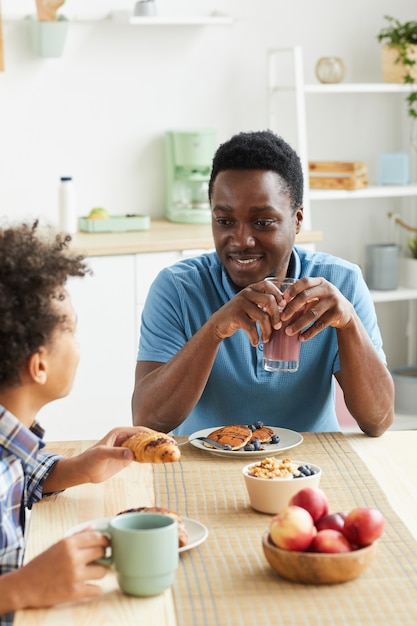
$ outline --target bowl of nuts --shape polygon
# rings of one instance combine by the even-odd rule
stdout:
[[[302,489],[306,487],[319,487],[322,472],[320,466],[304,461],[292,460],[288,458],[280,459],[267,457],[258,462],[246,465],[242,471],[251,506],[259,512],[275,515],[287,507],[291,498]]]

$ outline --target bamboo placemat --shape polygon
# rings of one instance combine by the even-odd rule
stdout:
[[[381,489],[342,433],[307,433],[301,446],[283,455],[315,463],[323,468],[321,486],[328,495],[332,511],[346,511],[359,506],[379,507],[386,518],[386,528],[374,562],[358,579],[340,585],[308,586],[284,581],[272,570],[264,557],[261,540],[272,516],[257,513],[250,507],[241,473],[245,461],[226,459],[197,449],[190,445],[182,446],[182,460],[178,463],[154,466],[156,504],[174,509],[184,516],[201,521],[209,530],[209,537],[203,544],[182,554],[179,569],[173,589],[178,626],[263,626],[390,625],[415,626],[417,622],[417,542],[392,509]]]

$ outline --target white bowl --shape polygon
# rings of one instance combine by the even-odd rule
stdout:
[[[245,466],[242,471],[251,506],[257,511],[274,515],[280,512],[287,507],[292,496],[305,487],[318,487],[320,482],[322,472],[320,467],[306,461],[290,460],[299,467],[300,466],[308,465],[317,472],[313,475],[294,478],[260,478],[255,476],[251,476],[248,472],[254,465],[258,465],[259,461]]]

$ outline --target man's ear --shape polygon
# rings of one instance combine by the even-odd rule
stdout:
[[[296,211],[295,216],[296,234],[298,234],[300,232],[303,220],[303,207],[301,207]]]
[[[48,364],[47,365],[46,351],[44,347],[40,347],[38,351],[31,355],[28,361],[28,373],[32,381],[41,384],[45,384],[47,380]]]

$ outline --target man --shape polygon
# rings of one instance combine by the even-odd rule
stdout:
[[[65,458],[46,452],[42,440],[42,430],[36,422],[36,415],[46,403],[67,395],[71,389],[79,359],[79,349],[76,337],[76,316],[64,284],[69,276],[83,276],[88,270],[81,257],[72,255],[67,248],[71,237],[59,235],[49,238],[38,233],[36,224],[0,229],[0,524],[0,626],[10,626],[17,609],[53,606],[59,603],[97,597],[102,589],[91,582],[104,576],[109,568],[94,561],[104,555],[108,540],[100,533],[91,528],[60,541],[23,566],[25,543],[25,509],[46,495],[78,484],[103,482],[134,460],[134,454],[120,444],[138,431],[137,427],[116,428],[94,446],[78,456]]]
[[[372,436],[380,436],[393,422],[393,381],[387,369],[373,303],[358,267],[339,258],[294,247],[295,237],[300,230],[303,218],[303,176],[299,158],[289,145],[270,131],[238,133],[219,148],[214,157],[209,189],[215,252],[182,261],[162,271],[152,285],[144,308],[132,406],[134,423],[186,435],[200,429],[234,423],[249,424],[259,419],[268,425],[285,427],[299,431],[334,431],[339,429],[335,411],[334,376],[342,388],[348,409],[364,432]],[[263,344],[268,341],[271,331],[304,306],[304,314],[285,332],[295,334],[302,330],[300,364],[297,373],[266,372],[262,367]],[[294,277],[300,279],[282,295],[265,277]],[[278,305],[284,297],[288,304],[280,315]]]

